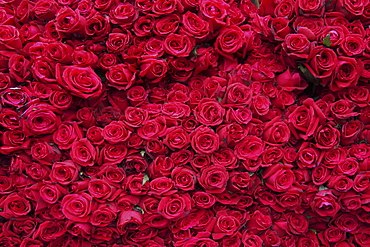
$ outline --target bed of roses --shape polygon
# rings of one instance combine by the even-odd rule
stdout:
[[[341,247],[370,246],[370,104],[369,88],[370,70],[370,4],[368,0],[311,0],[100,0],[0,0],[0,246],[74,246],[202,247],[279,246],[285,247],[332,246]]]

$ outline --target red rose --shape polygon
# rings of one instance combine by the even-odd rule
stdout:
[[[110,84],[109,85],[120,90],[126,90],[133,86],[136,81],[136,70],[132,65],[126,64],[118,64],[110,67],[108,72],[106,74],[107,80],[108,80]]]
[[[310,43],[306,36],[302,34],[288,34],[285,38],[284,42],[282,45],[283,48],[288,55],[296,59],[302,58],[304,59],[308,58],[308,55],[310,51]]]
[[[342,89],[354,86],[356,86],[362,71],[362,65],[360,60],[356,60],[355,58],[341,56],[339,57],[338,58],[338,62],[334,71],[335,76],[332,81],[329,85],[330,90],[334,91],[338,91]]]
[[[89,67],[67,66],[64,69],[60,64],[56,64],[56,71],[58,83],[64,87],[68,90],[74,95],[85,99],[96,98],[102,95],[103,91],[103,86],[101,80],[97,74]]]
[[[97,151],[95,147],[91,144],[92,143],[85,138],[84,139],[80,139],[80,140],[73,143],[71,148],[70,155],[73,161],[79,165],[84,166],[92,166],[95,164],[97,157]]]
[[[246,37],[242,29],[238,26],[233,25],[235,26],[226,27],[220,30],[220,34],[218,35],[216,40],[215,47],[216,51],[220,53],[221,55],[228,56],[228,54],[232,54],[236,53],[244,46]],[[243,58],[244,54],[242,54]]]
[[[45,103],[34,104],[29,106],[27,110],[23,114],[23,118],[26,121],[22,121],[24,133],[28,133],[28,135],[37,135],[53,133],[56,130],[60,123],[60,118],[53,111],[54,107]]]
[[[263,177],[265,180],[266,186],[272,190],[278,192],[283,192],[289,189],[293,184],[295,180],[294,174],[292,170],[291,171],[292,166],[290,165],[284,165],[280,163],[277,163],[267,168],[263,173]]]
[[[181,30],[186,34],[200,40],[206,38],[210,31],[209,23],[194,13],[189,11],[182,15],[182,22],[183,26]]]
[[[193,194],[192,199],[195,205],[200,208],[209,208],[213,206],[215,204],[216,200],[214,196],[212,194],[205,192],[198,191]]]
[[[117,210],[115,207],[111,206],[100,205],[98,209],[93,212],[92,213],[90,221],[92,225],[100,227],[105,227],[109,225],[112,221],[116,219],[117,215]]]
[[[109,32],[108,38],[106,42],[106,45],[109,52],[116,53],[122,52],[124,50],[130,45],[132,37],[131,33],[127,30],[124,31],[124,32],[121,30],[113,29],[113,30],[110,34]]]
[[[190,212],[191,208],[191,200],[189,195],[187,194],[180,195],[176,194],[175,194],[170,197],[162,197],[162,198],[159,203],[158,208],[158,212],[165,218],[171,220],[177,220],[185,216],[186,214]]]
[[[65,222],[63,221],[58,221],[52,220],[54,221],[46,221],[40,224],[37,229],[33,237],[38,238],[43,241],[48,242],[49,242],[58,238],[62,236],[66,233],[66,229]],[[54,229],[51,232],[50,229]]]
[[[79,170],[76,164],[69,160],[66,161],[53,163],[52,170],[51,169],[50,177],[51,181],[56,182],[54,183],[59,183],[62,185],[67,185],[77,180],[79,175]]]
[[[195,45],[195,42],[193,38],[186,35],[178,34],[171,34],[167,35],[165,40],[164,43],[164,50],[169,54],[178,57],[187,57],[193,49]]]
[[[0,201],[0,208],[3,210],[0,212],[0,216],[1,216],[7,219],[11,218],[24,216],[26,215],[32,210],[30,202],[20,195],[22,194],[14,193],[7,196],[2,197]]]
[[[233,235],[238,229],[239,231],[240,224],[239,220],[233,216],[230,216],[226,210],[221,211],[217,212],[217,216],[216,221],[214,227],[212,231],[212,235],[213,239],[218,240],[226,236],[228,236]]]
[[[18,29],[11,25],[0,25],[0,46],[1,50],[8,50],[6,49],[14,50],[18,50],[22,48],[22,42],[20,34]]]
[[[272,220],[270,216],[265,214],[258,210],[256,210],[251,216],[250,220],[247,222],[246,226],[256,230],[260,231],[264,230],[268,228],[272,225]]]
[[[62,7],[58,12],[56,16],[56,27],[57,31],[64,33],[69,34],[80,31],[85,25],[86,23],[86,19],[80,15],[79,10],[75,11],[68,7]]]
[[[179,189],[186,191],[189,191],[194,190],[196,181],[196,174],[192,169],[184,167],[177,167],[172,171],[171,176],[174,182],[176,188]]]
[[[74,142],[78,139],[82,138],[82,132],[80,128],[78,126],[76,122],[63,122],[58,128],[56,132],[54,132],[53,137],[55,144],[57,144],[59,149],[70,149],[73,143]]]
[[[245,138],[236,145],[234,151],[236,155],[239,159],[246,160],[248,159],[257,160],[259,156],[263,153],[265,145],[263,141],[259,138],[255,136],[246,136]]]
[[[78,194],[69,194],[63,197],[62,202],[62,211],[65,216],[69,219],[73,221],[82,222],[87,222],[89,221],[91,212],[95,211],[96,202],[95,202],[91,199],[93,199],[89,194],[85,193],[82,193]]]
[[[200,126],[190,135],[191,139],[191,145],[194,150],[198,153],[203,154],[210,154],[218,150],[219,146],[219,139],[217,135],[212,129],[208,127]]]
[[[334,124],[333,122],[329,122],[318,129],[315,136],[316,146],[317,147],[321,149],[329,149],[335,147],[339,142],[340,137],[340,133],[338,129],[337,129],[333,126]]]
[[[334,217],[340,209],[340,206],[337,201],[337,197],[334,196],[330,190],[322,190],[317,193],[311,202],[310,205],[313,211],[323,217],[329,216],[330,217]]]
[[[269,122],[265,125],[263,134],[263,138],[266,143],[270,145],[282,145],[286,144],[289,140],[290,136],[290,131],[288,127],[285,122],[279,121],[281,117],[276,117]]]
[[[132,25],[138,17],[139,12],[135,9],[133,5],[129,3],[121,3],[111,9],[110,14],[111,22],[114,24],[118,24],[124,26],[128,26]]]
[[[205,168],[201,170],[201,173],[198,179],[200,185],[204,188],[206,192],[211,193],[221,193],[225,191],[228,179],[229,179],[229,175],[225,167],[218,165],[214,165]]]

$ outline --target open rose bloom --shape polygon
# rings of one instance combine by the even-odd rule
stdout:
[[[65,0],[0,0],[0,246],[9,247],[130,247],[370,247],[370,0]]]

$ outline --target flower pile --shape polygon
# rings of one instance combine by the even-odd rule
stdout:
[[[368,0],[309,0],[80,0],[0,0],[0,246],[78,246],[149,247],[172,246],[176,247],[305,246],[334,246],[339,247],[370,246],[370,144],[370,86],[370,4]]]

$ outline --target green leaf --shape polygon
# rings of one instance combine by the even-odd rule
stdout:
[[[311,231],[315,233],[316,235],[317,233],[318,232],[314,229],[308,229]]]
[[[330,38],[330,33],[323,39],[323,43],[326,47],[330,47],[332,44]]]
[[[259,0],[251,0],[251,1],[255,6],[256,4],[257,9],[258,8],[259,10],[260,6]]]
[[[4,209],[0,208],[0,212],[3,212],[3,210]]]
[[[255,174],[252,172],[248,172],[250,176],[253,176]]]
[[[141,151],[140,152],[140,153],[143,158],[146,152],[143,150]]]
[[[140,212],[143,214],[146,212],[141,208],[142,207],[136,206],[132,209],[135,211]]]
[[[217,98],[218,102],[222,102],[222,98],[220,97]]]
[[[314,77],[310,71],[302,64],[301,63],[298,67],[298,68],[302,73],[307,82],[314,83],[312,84],[318,85],[319,81],[316,77]]]
[[[365,139],[364,139],[359,142],[360,144],[363,143],[367,143],[369,142]]]
[[[150,180],[147,174],[144,174],[143,179],[142,185],[146,185],[144,184]]]
[[[320,185],[319,190],[320,191],[328,189],[328,188],[322,185]]]
[[[306,218],[311,219],[309,218],[313,218],[313,216],[307,215],[306,214]]]

